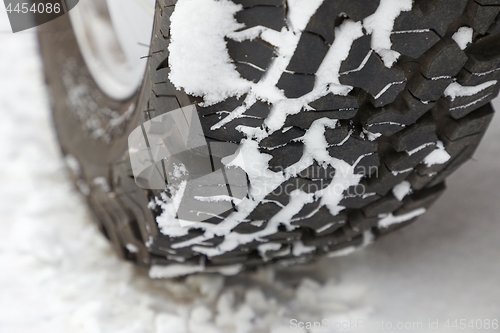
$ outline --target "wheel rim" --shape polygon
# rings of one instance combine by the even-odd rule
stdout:
[[[141,85],[145,72],[154,19],[155,0],[83,0],[70,13],[70,19],[82,54],[86,64],[92,76],[99,87],[104,93],[113,99],[120,100],[128,99],[135,94]]]

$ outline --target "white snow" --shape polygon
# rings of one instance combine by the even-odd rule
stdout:
[[[473,29],[469,27],[460,27],[454,34],[452,37],[462,50],[466,48],[468,44],[472,42],[473,33]]]
[[[175,191],[171,192],[176,194],[171,198],[166,195],[167,194],[162,193],[161,200],[156,200],[155,205],[159,205],[162,209],[162,213],[156,217],[156,221],[158,225],[161,232],[165,234],[171,235],[173,237],[178,237],[182,236],[187,235],[189,229],[184,226],[190,225],[190,222],[184,222],[177,218],[177,212],[181,202],[182,196],[184,192],[187,185],[187,181],[183,181],[178,187]]]
[[[187,92],[196,96],[203,96],[206,104],[214,104],[233,96],[241,96],[250,88],[250,82],[241,78],[230,58],[227,51],[225,38],[228,33],[239,29],[244,26],[236,22],[233,14],[242,9],[242,5],[237,5],[228,0],[215,1],[195,0],[182,0],[177,2],[174,12],[171,17],[171,34],[172,38],[169,48],[169,62],[170,70],[169,79],[179,88],[183,88]]]
[[[472,96],[496,84],[498,80],[492,80],[475,86],[463,86],[456,82],[451,83],[444,92],[444,96],[450,97],[453,102],[457,97],[465,97]]]
[[[339,81],[339,73],[342,62],[348,57],[353,42],[357,39],[363,36],[362,26],[361,22],[355,22],[351,20],[346,20],[335,30],[336,37],[333,43],[316,73],[316,77],[315,86],[313,92],[309,94],[311,97],[309,103],[321,97],[316,91],[320,92],[325,91],[327,86],[330,85],[329,91],[335,94],[341,95],[345,95],[353,88],[351,87],[342,85]]]
[[[405,83],[407,81],[398,81],[396,82],[392,82],[388,84],[377,93],[374,97],[376,99],[377,99],[383,95],[388,89],[394,85],[397,85]]]
[[[451,157],[451,156],[446,150],[442,141],[438,141],[435,150],[425,157],[424,162],[428,167],[429,167],[436,164],[443,164],[447,162]]]
[[[410,11],[412,7],[413,1],[411,0],[381,0],[376,12],[363,20],[363,27],[372,35],[371,46],[383,59],[385,66],[390,67],[396,62],[400,55],[399,53],[391,49],[392,44],[390,38],[393,28],[395,19],[399,16],[401,12]]]
[[[411,194],[411,184],[407,181],[403,181],[397,185],[393,188],[392,192],[396,198],[400,201],[402,201],[406,195],[407,196],[410,192]]]
[[[386,228],[394,224],[396,224],[408,221],[412,219],[425,213],[427,209],[423,208],[420,208],[415,210],[408,213],[396,216],[395,216],[391,213],[386,216],[381,218],[378,223],[378,226],[382,228]]]

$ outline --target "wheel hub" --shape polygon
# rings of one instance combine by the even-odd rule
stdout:
[[[154,19],[155,0],[83,0],[70,13],[70,18],[82,55],[91,74],[97,84],[105,94],[116,100],[122,100],[132,97],[141,85],[146,67]]]

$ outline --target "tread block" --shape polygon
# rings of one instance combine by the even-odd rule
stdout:
[[[346,110],[324,111],[312,111],[302,112],[298,114],[288,116],[285,122],[285,127],[291,126],[295,126],[304,129],[309,129],[312,123],[317,120],[322,118],[337,119],[349,119],[355,116],[358,110],[356,109],[350,109]]]
[[[200,107],[199,104],[203,100],[199,99],[195,100],[195,103],[199,105],[197,105],[197,110],[200,117],[204,117],[205,116],[214,114],[218,112],[230,112],[242,105],[245,95],[239,99],[233,97],[229,98],[224,101],[210,106],[204,107]]]
[[[352,45],[348,56],[341,64],[339,72],[341,75],[346,72],[355,70],[359,68],[363,62],[370,52],[372,52],[371,45],[371,36],[362,36],[354,41]]]
[[[341,206],[348,208],[358,209],[370,204],[371,203],[381,198],[382,197],[376,194],[367,195],[369,194],[364,194],[348,196],[344,193],[344,197],[339,204]]]
[[[261,79],[264,74],[264,71],[262,71],[248,64],[239,62],[235,63],[236,69],[242,78],[243,78],[249,81],[256,83]]]
[[[442,182],[434,186],[423,189],[415,192],[408,196],[404,198],[403,203],[403,207],[396,212],[395,211],[395,215],[400,215],[408,212],[413,211],[419,208],[424,208],[428,209],[443,193],[445,191],[446,187],[445,183]]]
[[[374,177],[367,178],[366,185],[366,192],[370,193],[374,192],[383,196],[384,196],[395,186],[405,179],[411,172],[410,170],[403,172],[395,172],[391,171],[383,164],[379,166],[378,174]]]
[[[500,6],[500,0],[474,0],[478,3],[484,6]]]
[[[340,75],[339,80],[342,84],[349,85],[363,89],[373,96],[375,105],[380,106],[388,104],[394,101],[397,96],[404,88],[406,79],[403,70],[395,65],[391,68],[387,68],[376,53],[371,53],[370,57],[362,69],[358,71],[347,73],[349,74]],[[366,80],[367,76],[371,78],[370,80]]]
[[[392,171],[401,171],[416,167],[417,165],[421,163],[424,158],[431,153],[435,149],[435,145],[432,144],[410,155],[407,152],[395,153],[389,155],[385,158],[385,162],[388,168]]]
[[[277,233],[267,236],[266,236],[261,239],[264,239],[270,242],[278,242],[284,244],[289,244],[294,242],[295,241],[300,239],[302,235],[300,232],[294,231],[278,231]]]
[[[242,234],[248,234],[257,232],[265,229],[267,225],[267,221],[262,221],[259,223],[254,223],[254,221],[250,222],[243,222],[237,225],[233,230],[235,232]],[[271,210],[271,208],[268,209]]]
[[[407,120],[400,111],[400,108],[392,104],[379,108],[377,108],[370,104],[366,103],[360,107],[360,117],[363,128],[373,133],[380,133],[386,136],[390,136],[397,132],[398,132],[405,128]]]
[[[377,228],[381,215],[392,213],[398,215],[431,205],[444,190],[443,180],[472,156],[493,114],[490,105],[480,107],[498,91],[497,87],[470,97],[458,97],[453,101],[441,95],[458,72],[457,82],[465,86],[473,86],[487,81],[500,79],[500,24],[491,25],[500,11],[500,0],[416,0],[411,12],[403,12],[396,20],[391,39],[393,48],[403,55],[392,69],[386,68],[377,54],[371,50],[371,36],[361,37],[354,42],[348,57],[341,65],[340,82],[356,87],[348,96],[327,95],[309,104],[314,110],[288,116],[283,130],[274,133],[260,142],[261,152],[271,155],[269,165],[272,170],[279,171],[295,163],[302,157],[303,143],[299,139],[316,119],[326,118],[340,120],[337,127],[324,129],[330,155],[352,164],[358,162],[355,172],[364,174],[359,184],[348,189],[340,203],[347,208],[335,217],[318,201],[304,205],[290,222],[298,228],[289,233],[282,224],[276,233],[237,248],[222,255],[208,258],[207,268],[242,263],[246,266],[311,259],[313,255],[308,253],[298,258],[289,253],[291,243],[301,238],[306,246],[318,246],[316,253],[326,253],[362,243],[361,231],[371,228],[378,236],[411,223],[415,219],[385,228]],[[374,12],[380,0],[325,0],[304,31],[296,51],[287,69],[298,74],[284,73],[277,84],[289,99],[300,97],[313,90],[316,72],[335,37],[335,28],[347,18],[359,21]],[[232,231],[247,235],[265,229],[268,221],[290,203],[290,192],[296,189],[312,194],[330,185],[336,170],[329,165],[325,167],[315,163],[285,182],[266,197],[249,216],[250,220],[236,226]],[[202,230],[191,230],[184,237],[172,238],[159,234],[154,221],[154,212],[146,208],[147,202],[141,205],[147,212],[139,212],[137,225],[112,226],[111,236],[123,252],[123,243],[137,239],[150,240],[149,231],[144,232],[148,213],[153,224],[153,244],[144,250],[149,262],[164,265],[177,263],[174,256],[188,258],[187,264],[199,265],[200,255],[191,248],[172,249],[172,244],[202,235]],[[245,96],[232,98],[213,106],[198,109],[207,138],[239,143],[244,135],[235,129],[238,125],[261,127],[271,108],[261,100],[252,105],[243,116],[215,131],[208,129],[244,103]],[[258,83],[271,62],[275,54],[272,47],[260,40],[242,41],[227,40],[229,53],[242,77]],[[285,24],[287,0],[233,0],[245,7],[235,17],[249,28],[259,25],[280,31]],[[163,81],[168,70],[165,53],[152,55],[152,63],[159,66],[151,87],[155,95],[147,106],[151,115],[161,114],[186,102],[185,96]],[[452,157],[445,163],[428,167],[421,161],[435,149],[438,135]],[[474,26],[474,43],[462,51],[450,37],[459,26]],[[403,180],[408,180],[414,191],[399,202],[390,191]],[[122,221],[120,214],[105,207],[96,207],[97,211],[107,210],[103,224]],[[257,248],[266,242],[280,242],[280,249],[260,255]],[[364,138],[360,129],[384,135],[373,141]],[[159,52],[168,46],[168,33],[161,32],[166,40],[151,48]],[[215,237],[201,246],[216,247],[223,241],[223,237]],[[188,101],[199,104],[203,99],[191,96]],[[206,222],[217,224],[221,221],[214,218]],[[121,195],[130,195],[123,186]],[[479,96],[485,99],[472,104]],[[373,167],[377,172],[365,171]],[[173,12],[173,6],[164,11]],[[136,210],[143,209],[136,203]]]
[[[467,61],[467,56],[460,48],[452,38],[445,38],[436,44],[422,56],[419,60],[421,64],[421,69],[422,73],[425,77],[430,79],[435,77],[454,76],[459,72]]]
[[[358,210],[351,213],[348,217],[348,225],[353,232],[347,232],[351,235],[359,234],[364,231],[377,225],[378,221],[378,216],[365,216],[362,211]]]
[[[351,135],[347,141],[342,144],[338,146],[332,146],[328,148],[328,151],[331,156],[335,158],[340,159],[352,165],[356,162],[361,155],[376,153],[379,145],[375,142],[360,139],[355,137]]]
[[[235,128],[240,125],[254,127],[260,127],[264,121],[261,119],[245,117],[237,118],[232,121],[224,126],[215,130],[211,130],[211,127],[217,123],[226,116],[216,114],[212,114],[206,116],[201,119],[201,123],[205,136],[214,139],[222,141],[227,141],[231,142],[238,143],[244,138],[244,135]]]
[[[305,133],[305,131],[297,127],[293,127],[285,132],[279,131],[275,132],[266,138],[261,141],[260,144],[263,147],[271,148],[279,146],[290,143],[293,140],[303,136]]]
[[[291,98],[297,98],[302,96],[312,91],[314,87],[315,80],[315,76],[313,75],[284,73],[278,82],[277,87],[283,90],[286,97]]]
[[[364,215],[368,217],[376,217],[381,214],[387,214],[391,213],[395,211],[403,205],[403,201],[399,201],[391,192],[389,194],[374,202],[362,208]]]
[[[423,188],[429,183],[430,183],[435,176],[435,174],[421,174],[415,170],[408,176],[406,180],[410,182],[412,189],[417,190],[419,190]]]
[[[272,57],[274,53],[273,49],[267,44],[257,39],[250,41],[246,40],[240,42],[229,39],[226,40],[228,52],[232,60],[236,62],[245,62],[250,63],[264,69],[266,69],[271,61]]]
[[[452,161],[448,163],[446,167],[429,182],[425,187],[431,187],[436,185],[442,182],[457,169],[464,163],[468,161],[473,155],[477,146],[471,146],[459,153]]]
[[[438,139],[435,133],[436,125],[431,116],[424,116],[424,118],[418,121],[418,122],[395,134],[389,139],[391,144],[397,152],[410,151],[415,149],[427,143],[436,143]]]
[[[450,24],[458,18],[463,12],[467,4],[467,0],[422,0],[415,3],[411,11],[407,12],[402,12],[400,16],[395,20],[394,29],[396,31],[429,29],[436,31],[440,36],[444,36]]]
[[[257,6],[281,6],[285,5],[283,0],[232,0],[233,2],[237,4],[241,4],[244,8],[249,8]]]
[[[318,34],[322,36],[328,44],[332,44],[335,37],[335,27],[339,25],[341,21],[339,17],[343,12],[350,18],[355,21],[359,21],[375,12],[379,4],[379,0],[338,0],[336,1],[324,1],[313,16],[307,26],[305,30]]]
[[[447,118],[440,127],[440,133],[444,134],[448,138],[453,141],[464,137],[480,133],[485,131],[492,119],[494,111],[490,103],[470,113],[466,116],[457,120],[450,117]]]
[[[158,82],[160,83],[155,83],[153,87],[153,91],[156,96],[175,96],[177,92],[175,87],[169,82]]]
[[[215,256],[210,257],[210,259],[216,259],[214,258],[221,259],[227,259],[240,256],[246,256],[250,254],[251,252],[249,248],[248,247],[249,244],[244,244],[245,245],[239,245],[234,249],[223,254]],[[210,243],[215,244],[219,244],[223,239],[219,236],[214,243],[215,238],[209,241]],[[252,241],[250,244],[251,245],[257,246],[259,243],[256,241]]]
[[[360,108],[360,118],[363,128],[373,133],[380,133],[385,136],[390,136],[404,129],[408,125],[413,124],[435,105],[435,103],[423,103],[406,91],[400,95],[401,101],[379,108],[374,107],[368,103],[363,104]]]
[[[299,173],[298,176],[309,179],[313,180],[320,179],[330,180],[334,178],[335,174],[335,169],[329,165],[326,166],[326,168],[316,163],[318,162],[314,162],[313,164]]]
[[[435,164],[431,166],[427,166],[427,165],[423,163],[418,165],[415,169],[420,175],[424,176],[429,176],[437,174],[439,172],[445,168],[450,161],[448,161],[442,164]]]
[[[475,74],[470,72],[464,68],[459,73],[456,78],[458,83],[464,86],[474,86],[493,80],[500,80],[500,68],[496,70],[493,70],[486,74]]]
[[[386,234],[390,234],[397,230],[401,229],[409,225],[414,222],[419,218],[417,217],[414,218],[400,223],[393,224],[387,227],[380,227],[382,228],[377,227],[372,230],[377,238],[386,235]]]
[[[364,176],[369,176],[377,172],[378,168],[380,164],[380,159],[377,153],[372,153],[368,155],[361,158],[361,160],[357,163],[355,168],[354,169],[354,173],[357,174],[361,174]]]
[[[317,71],[329,49],[329,47],[321,37],[315,34],[303,32],[301,36],[300,40],[287,68],[287,70],[298,73],[311,74],[315,74]],[[314,49],[314,53],[310,51]]]
[[[331,128],[327,128],[324,135],[326,139],[326,141],[330,144],[337,145],[341,143],[349,134],[349,130],[347,126],[341,126],[333,129]]]
[[[248,257],[247,255],[240,255],[238,256],[225,257],[221,256],[211,257],[210,262],[216,265],[229,265],[241,263],[247,261]]]
[[[487,88],[472,96],[458,97],[453,101],[449,98],[443,98],[442,101],[449,109],[450,114],[453,118],[458,119],[463,117],[477,109],[487,104],[498,95],[500,85],[497,84],[488,88]]]
[[[495,18],[500,11],[500,6],[494,6],[488,5],[484,6],[479,3],[479,1],[472,1],[468,3],[466,10],[468,21],[468,25],[474,29],[475,34],[485,34],[490,26],[494,23]]]
[[[405,125],[389,122],[384,122],[380,123],[377,123],[368,125],[365,129],[373,133],[379,133],[385,136],[388,136],[392,135],[405,128]]]
[[[259,204],[255,210],[248,216],[249,219],[253,221],[265,221],[269,220],[272,216],[276,215],[280,210],[281,212],[282,207],[272,202],[267,202],[266,201],[259,203]],[[286,204],[287,202],[283,203]]]
[[[446,150],[451,156],[455,156],[466,148],[470,146],[477,146],[482,138],[482,133],[468,136],[452,141],[445,137],[442,138]]]
[[[418,75],[413,77],[408,84],[408,88],[412,94],[414,96],[421,100],[426,101],[437,101],[441,96],[445,90],[453,81],[452,77],[447,78],[431,79],[433,80],[428,79],[422,75]]]
[[[269,149],[261,149],[261,152],[267,154],[274,156],[269,162],[269,166],[271,170],[280,171],[286,168],[299,161],[303,154],[304,147],[303,143],[297,142],[298,143],[292,142],[280,147],[268,150]]]
[[[309,104],[313,108],[317,111],[328,111],[337,110],[341,111],[343,110],[350,111],[357,110],[359,107],[358,97],[350,95],[345,96],[341,96],[332,94],[327,94],[329,95],[324,96]]]
[[[403,102],[404,107],[400,108],[404,111],[404,113],[408,118],[408,122],[406,122],[407,125],[413,123],[419,119],[423,115],[428,111],[433,108],[436,103],[432,101],[430,102],[423,102],[414,96],[408,91],[404,91],[401,95]]]
[[[344,247],[350,241],[354,239],[347,235],[343,228],[339,228],[334,232],[330,234],[322,236],[318,236],[310,237],[304,236],[303,241],[304,245],[309,246],[315,246],[324,251],[329,252]]]
[[[334,252],[343,248],[350,247],[357,247],[362,245],[363,243],[363,237],[362,235],[358,235],[352,237],[344,236],[344,238],[340,238],[339,242],[336,244],[332,244],[322,247],[322,251],[323,250],[328,253],[329,252]],[[336,232],[341,231],[340,229]]]
[[[251,28],[257,26],[264,26],[280,32],[285,23],[286,9],[282,6],[277,7],[269,6],[254,6],[256,7],[251,7],[238,12],[235,15],[236,20],[241,23],[244,23],[246,28]]]
[[[320,203],[316,202],[311,204],[306,204],[298,214],[294,216],[295,221],[290,224],[313,230],[315,234],[325,234],[325,232],[331,233],[345,225],[347,219],[347,215],[343,212],[336,216],[332,216],[328,210],[325,206],[321,207],[312,217],[307,217],[316,210],[319,204]]]
[[[392,49],[402,54],[410,57],[416,59],[418,58],[440,40],[439,36],[431,30],[418,30],[415,32],[401,33],[395,32],[391,33]]]
[[[245,113],[245,115],[256,117],[263,119],[264,119],[268,116],[270,112],[270,108],[271,108],[269,104],[258,101],[250,107]]]

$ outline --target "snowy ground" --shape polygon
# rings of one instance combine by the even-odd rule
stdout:
[[[4,11],[0,10],[0,186],[0,333],[45,332],[57,333],[100,332],[106,333],[137,332],[174,333],[189,332],[307,332],[291,325],[291,319],[304,322],[326,320],[348,324],[355,323],[392,324],[395,332],[474,332],[471,328],[460,330],[444,328],[447,319],[486,320],[500,319],[500,232],[498,196],[500,185],[500,117],[496,117],[476,155],[477,162],[471,161],[449,179],[447,191],[437,205],[410,227],[380,240],[370,247],[347,257],[324,260],[312,267],[296,268],[292,273],[267,271],[240,278],[224,278],[213,276],[199,276],[170,281],[148,279],[145,272],[117,259],[92,223],[90,215],[78,194],[73,190],[60,157],[52,127],[36,44],[33,32],[11,34]],[[423,329],[394,329],[399,322],[421,322]],[[335,327],[324,327],[310,332],[336,332]],[[439,329],[426,329],[430,321],[434,323],[439,319]]]

